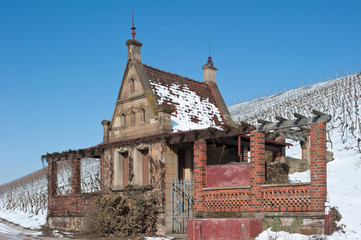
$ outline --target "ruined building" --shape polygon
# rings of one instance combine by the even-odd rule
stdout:
[[[114,192],[122,192],[127,188],[137,191],[157,193],[163,210],[158,223],[158,233],[163,234],[172,232],[183,233],[187,232],[187,219],[195,219],[188,222],[188,232],[190,239],[208,239],[199,235],[199,226],[214,223],[228,225],[227,219],[221,222],[220,216],[228,216],[246,228],[242,233],[234,233],[252,236],[262,228],[262,219],[281,215],[292,220],[298,217],[309,220],[319,229],[323,227],[324,207],[326,189],[325,182],[326,169],[323,158],[325,149],[324,125],[330,118],[320,113],[314,118],[299,117],[297,124],[285,119],[277,124],[265,123],[259,127],[243,123],[239,125],[233,122],[216,83],[216,71],[211,58],[203,65],[204,77],[202,82],[168,72],[143,64],[141,60],[141,43],[135,39],[135,34],[133,30],[133,38],[125,42],[128,49],[128,59],[111,120],[102,121],[104,131],[103,142],[96,146],[85,149],[44,155],[49,165],[49,199],[48,222],[49,226],[68,230],[78,230],[82,227],[85,211],[98,195]],[[265,177],[265,152],[271,152],[270,159],[277,162],[284,154],[287,143],[276,134],[278,129],[292,127],[309,126],[311,135],[311,183],[299,184],[267,185]],[[98,190],[89,192],[82,185],[83,159],[99,159],[100,183]],[[60,192],[59,170],[64,162],[68,163],[70,184],[68,191]],[[265,138],[267,131],[272,131],[278,138]],[[251,220],[245,223],[241,216],[248,216]],[[312,221],[313,219],[320,220],[322,224]],[[318,158],[317,163],[312,158]],[[313,142],[313,138],[320,139]]]

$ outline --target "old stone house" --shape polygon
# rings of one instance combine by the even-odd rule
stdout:
[[[135,32],[132,39],[125,42],[128,49],[128,59],[113,114],[112,119],[102,121],[104,131],[103,142],[94,147],[59,153],[48,154],[43,156],[49,163],[49,199],[48,222],[50,227],[72,230],[78,230],[82,227],[85,211],[98,195],[114,192],[121,192],[128,188],[156,193],[163,211],[158,222],[158,233],[185,232],[187,227],[187,219],[195,217],[209,217],[222,212],[296,212],[305,211],[318,212],[310,217],[321,219],[325,216],[319,213],[323,211],[320,206],[311,209],[310,195],[322,195],[317,204],[324,202],[325,189],[311,191],[309,185],[287,187],[283,190],[284,186],[265,186],[265,151],[271,152],[271,159],[276,161],[284,155],[284,149],[288,144],[284,142],[284,138],[268,139],[257,127],[244,123],[238,125],[233,122],[216,83],[216,71],[211,58],[202,67],[205,76],[202,82],[154,68],[141,62],[141,43],[135,39]],[[100,191],[90,193],[82,190],[81,176],[82,162],[83,158],[95,158],[100,160]],[[59,194],[58,188],[60,183],[58,177],[59,163],[68,161],[71,169],[69,175],[71,188],[67,194]],[[324,123],[329,119],[321,114],[319,119],[314,120],[302,119],[302,125]],[[292,200],[287,198],[277,199],[273,197],[274,192],[287,193]],[[281,201],[288,208],[280,208],[277,201]],[[191,233],[195,234],[197,227],[191,224]],[[267,200],[261,196],[263,189],[268,196]],[[279,129],[278,125],[270,129]]]

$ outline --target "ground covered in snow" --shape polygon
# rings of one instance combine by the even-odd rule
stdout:
[[[275,121],[274,116],[282,116],[289,119],[294,118],[293,113],[299,113],[310,117],[312,108],[326,113],[332,116],[332,120],[327,124],[328,136],[328,151],[332,151],[335,159],[327,164],[327,172],[328,206],[338,208],[342,218],[339,224],[345,225],[344,233],[337,232],[326,238],[330,240],[349,239],[361,239],[361,156],[360,152],[361,130],[361,119],[359,106],[361,105],[361,81],[360,74],[356,75],[352,75],[326,82],[303,88],[293,90],[280,94],[268,97],[234,105],[229,108],[232,116],[235,121],[245,121],[250,123],[257,124],[257,119],[261,119]],[[260,235],[257,239],[261,240],[268,239],[284,239],[290,240],[317,239],[323,236],[307,236],[282,232],[274,233],[268,229]],[[290,174],[289,178],[291,182],[310,182],[310,174],[307,170],[306,172]],[[301,154],[300,145],[296,142],[294,146],[286,150],[286,155],[291,157],[300,158]]]

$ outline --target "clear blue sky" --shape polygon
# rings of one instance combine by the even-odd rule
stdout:
[[[361,1],[163,1],[39,1],[0,0],[0,180],[0,184],[4,183],[41,168],[40,156],[45,153],[94,146],[102,141],[102,119],[111,119],[126,62],[127,52],[125,41],[131,37],[131,9],[135,12],[136,38],[144,44],[142,48],[142,61],[151,66],[199,80],[203,77],[201,66],[206,62],[208,54],[208,40],[212,41],[212,54],[215,66],[219,69],[217,73],[218,84],[228,106],[246,98],[252,98],[282,89],[289,89],[304,83],[333,77],[337,74],[361,69]]]

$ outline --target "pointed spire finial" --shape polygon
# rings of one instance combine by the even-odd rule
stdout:
[[[213,63],[211,55],[211,45],[209,40],[209,56],[206,64],[211,65],[209,66],[213,66]]]
[[[132,39],[135,40],[135,35],[136,35],[135,31],[136,27],[134,25],[134,13],[132,8],[132,28],[131,26],[132,32]]]

